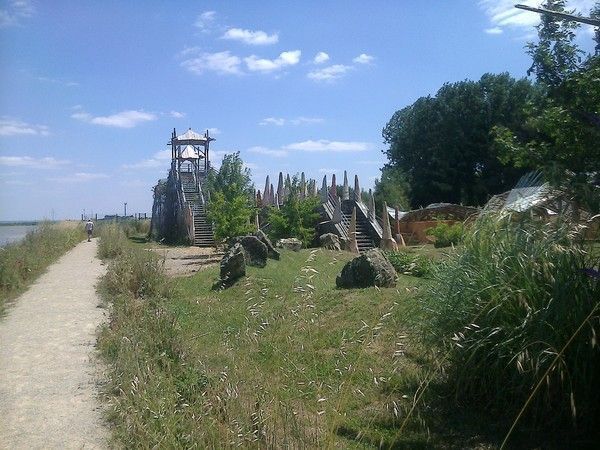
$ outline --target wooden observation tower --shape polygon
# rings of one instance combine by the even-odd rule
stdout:
[[[209,136],[208,129],[203,135],[196,132],[189,128],[184,134],[177,136],[175,128],[173,130],[170,145],[171,145],[172,161],[172,168],[179,173],[184,172],[190,172],[194,174],[194,179],[198,182],[205,177],[210,168],[209,151],[210,142],[216,140]]]

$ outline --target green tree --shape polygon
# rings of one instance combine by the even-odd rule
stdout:
[[[390,207],[397,207],[401,210],[405,210],[409,209],[408,193],[409,189],[408,183],[405,175],[398,168],[386,165],[381,170],[381,178],[375,180],[374,197],[379,211],[385,201]]]
[[[548,14],[541,14],[540,23],[537,27],[538,35],[538,43],[529,42],[526,47],[528,53],[532,58],[532,64],[527,73],[528,75],[535,74],[537,81],[550,88],[560,85],[569,75],[580,67],[582,51],[574,44],[575,30],[580,26],[577,22],[562,20]],[[559,12],[574,12],[565,10],[565,0],[547,0],[541,5],[546,9]]]
[[[421,97],[415,103],[396,112],[383,130],[384,142],[390,146],[386,151],[389,166],[400,171],[408,184],[408,196],[412,207],[420,207],[436,202],[447,202],[473,204],[482,204],[492,195],[512,187],[524,171],[503,163],[498,159],[491,131],[494,126],[501,124],[518,129],[524,117],[523,108],[527,101],[537,92],[527,79],[516,80],[505,73],[500,75],[486,74],[478,81],[463,81],[444,85],[435,96]]]
[[[552,95],[528,107],[525,127],[528,132],[524,138],[519,136],[511,129],[499,126],[495,131],[496,141],[500,149],[502,159],[507,163],[511,163],[518,167],[534,167],[542,170],[548,181],[571,192],[576,202],[592,212],[600,212],[600,194],[598,186],[598,178],[600,171],[600,85],[600,55],[589,59],[581,69],[572,73],[558,86],[553,89]]]
[[[222,240],[236,236],[247,234],[253,230],[252,219],[254,213],[253,200],[253,187],[250,170],[244,166],[238,152],[225,155],[218,171],[211,171],[208,176],[204,188],[210,192],[210,200],[208,204],[208,217],[214,224],[215,239]]]
[[[272,207],[269,208],[267,218],[270,225],[268,233],[271,239],[275,240],[283,238],[295,237],[301,240],[306,248],[310,246],[315,236],[315,228],[321,217],[318,211],[320,201],[318,198],[310,197],[303,199],[299,198],[300,185],[299,178],[296,174],[292,179],[289,187],[290,191],[290,195],[279,209]]]

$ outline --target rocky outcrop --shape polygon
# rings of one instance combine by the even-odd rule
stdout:
[[[280,253],[276,250],[271,241],[268,237],[263,231],[259,229],[255,234],[255,235],[262,243],[266,245],[268,253],[268,257],[272,259],[279,260],[280,258]]]
[[[238,279],[245,276],[246,272],[245,268],[246,264],[245,259],[244,249],[240,243],[236,243],[231,246],[222,259],[220,263],[220,279],[213,285],[213,289],[223,289],[229,287]]]
[[[286,238],[284,239],[280,239],[277,244],[278,247],[295,251],[299,251],[302,247],[302,241],[296,238]]]
[[[319,236],[319,241],[320,247],[325,248],[330,250],[334,250],[341,251],[341,246],[339,237],[335,234],[331,233],[327,233]]]
[[[396,271],[384,255],[379,249],[372,249],[360,256],[355,258],[347,263],[342,270],[341,274],[336,278],[336,286],[339,288],[361,288],[374,286],[383,287],[395,287],[397,278]]]
[[[257,236],[241,236],[233,238],[230,242],[230,245],[234,245],[238,243],[242,246],[244,253],[246,264],[250,266],[261,267],[261,268],[266,266],[268,254],[268,248]]]

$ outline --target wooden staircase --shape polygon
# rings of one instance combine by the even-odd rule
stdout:
[[[366,219],[361,214],[357,214],[356,229],[356,239],[359,252],[363,253],[371,249],[376,247],[374,242],[369,232],[369,225]],[[341,223],[345,230],[349,230],[352,213],[353,202],[342,202],[342,219]]]
[[[192,172],[180,172],[180,178],[186,204],[191,208],[194,226],[194,240],[193,245],[200,247],[212,247],[215,245],[212,224],[208,219],[206,215],[206,206],[201,196],[199,187],[196,184]]]

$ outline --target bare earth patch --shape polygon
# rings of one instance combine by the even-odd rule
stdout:
[[[219,263],[223,255],[223,253],[213,248],[187,247],[162,247],[160,248],[153,248],[149,249],[164,258],[165,262],[165,269],[168,276],[189,276],[201,270]]]

